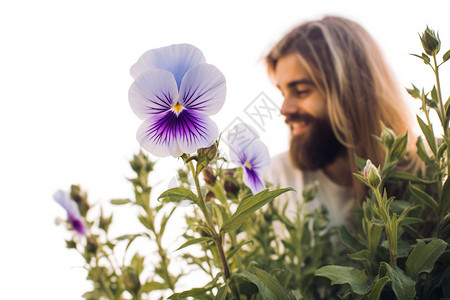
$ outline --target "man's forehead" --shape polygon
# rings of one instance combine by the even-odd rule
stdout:
[[[308,75],[306,70],[301,63],[296,55],[290,54],[279,59],[276,65],[274,75],[275,83],[278,88],[282,88],[289,87],[300,84],[313,84],[313,82]]]

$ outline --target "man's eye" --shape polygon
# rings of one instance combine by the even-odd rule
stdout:
[[[309,92],[309,90],[295,90],[295,94],[298,96],[304,96],[308,94]]]

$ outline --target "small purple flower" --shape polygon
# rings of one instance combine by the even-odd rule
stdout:
[[[215,66],[205,63],[205,58],[200,50],[190,44],[179,44],[146,51],[131,68],[131,75],[135,80],[129,90],[129,102],[133,111],[140,119],[144,120],[137,133],[137,139],[143,148],[154,155],[160,157],[172,155],[176,157],[182,154],[195,152],[199,148],[205,148],[211,146],[218,137],[218,126],[208,117],[219,111],[224,104],[226,93],[226,84],[225,77]]]
[[[75,231],[82,235],[86,235],[87,231],[87,226],[84,221],[80,213],[76,202],[71,199],[69,193],[65,192],[59,189],[53,196],[54,200],[62,206],[66,210],[68,217],[68,221],[71,225]]]
[[[249,187],[253,194],[255,194],[265,189],[265,185],[262,177],[268,169],[270,165],[270,157],[268,149],[266,145],[258,139],[253,139],[250,144],[246,143],[236,143],[232,145],[232,151],[230,151],[230,158],[233,162],[242,167],[243,171],[243,182]]]

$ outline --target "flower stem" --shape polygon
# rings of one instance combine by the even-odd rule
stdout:
[[[390,224],[391,222],[389,214],[389,212],[386,207],[385,204],[382,199],[383,199],[381,194],[378,188],[374,188],[376,200],[377,200],[380,213],[383,223],[384,223],[387,237],[389,246],[390,259],[390,263],[392,267],[396,267],[396,250],[395,252],[396,247],[394,243],[397,243],[396,239],[394,242],[391,232]]]
[[[166,278],[165,279],[169,287],[173,292],[175,289],[174,283],[172,281],[170,274],[168,270],[168,265],[167,256],[166,252],[162,246],[161,241],[161,237],[155,231],[157,245],[159,249],[158,248],[158,252],[161,258],[162,262],[162,267]]]
[[[223,247],[222,242],[222,238],[221,234],[216,232],[216,229],[213,221],[206,207],[205,202],[202,195],[198,178],[197,173],[192,161],[189,162],[189,167],[192,173],[196,187],[197,191],[198,199],[198,203],[201,210],[206,220],[208,226],[210,230],[217,249],[220,257],[225,279],[226,282],[231,276],[231,274],[227,259]],[[238,291],[237,287],[231,284],[231,288],[234,295],[239,299],[240,299],[239,291]]]
[[[435,75],[436,83],[437,95],[442,118],[441,123],[443,127],[443,135],[448,138],[449,132],[449,118],[447,118],[447,113],[443,102],[442,97],[440,82],[439,72],[437,63],[436,59],[436,55],[433,55],[434,65],[435,66],[433,70]],[[447,151],[447,175],[449,175],[450,173],[450,152],[448,149]]]
[[[437,95],[439,104],[440,112],[440,117],[442,126],[443,126],[444,134],[445,136],[448,123],[446,119],[446,113],[445,108],[443,104],[441,93],[440,82],[438,70],[439,66],[437,65],[436,56],[437,55],[433,55],[434,65],[435,66],[433,69],[435,75],[436,83]]]

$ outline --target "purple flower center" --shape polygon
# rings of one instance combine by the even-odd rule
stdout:
[[[69,220],[74,230],[83,235],[85,234],[85,229],[84,225],[81,220],[72,218],[69,218]]]

